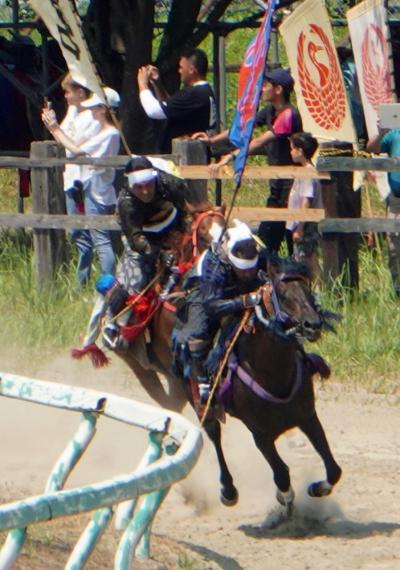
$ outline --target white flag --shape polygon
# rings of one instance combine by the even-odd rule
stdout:
[[[378,114],[379,104],[395,101],[394,83],[391,54],[390,35],[386,19],[386,11],[383,0],[366,0],[347,11],[347,17],[352,46],[368,135],[371,140],[378,134]],[[377,186],[382,197],[386,197],[390,191],[387,179],[387,173],[378,171],[375,174]]]
[[[77,12],[74,0],[29,0],[30,4],[46,25],[50,33],[58,43],[60,47],[74,81],[87,88],[98,95],[101,100],[105,102],[104,94],[101,87],[101,83],[92,60],[85,40],[82,31],[80,18]]]
[[[302,117],[304,129],[311,132],[314,136],[323,140],[340,140],[352,143],[356,141],[356,135],[351,115],[339,62],[336,51],[328,13],[323,0],[305,0],[281,23],[280,30],[288,56],[291,72],[295,81],[295,88],[297,103]]]

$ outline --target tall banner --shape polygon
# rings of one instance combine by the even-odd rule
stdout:
[[[347,18],[358,79],[365,120],[369,138],[375,137],[378,133],[378,110],[380,104],[395,101],[394,81],[391,55],[390,34],[387,19],[386,11],[383,0],[366,0],[347,11]],[[384,199],[390,190],[385,172],[376,172],[375,175],[378,188],[381,195]]]
[[[351,39],[364,113],[369,139],[378,133],[377,123],[379,104],[395,102],[394,81],[391,54],[390,35],[385,8],[383,0],[366,0],[347,11],[348,26]]]
[[[238,99],[235,116],[233,122],[229,135],[230,140],[234,146],[241,149],[235,160],[235,167],[236,183],[239,186],[247,158],[249,145],[251,140],[256,115],[260,99],[271,33],[272,16],[276,5],[276,0],[269,0],[268,7],[266,11],[258,33],[249,45],[245,54],[244,60],[240,70],[239,80]]]
[[[80,18],[77,12],[74,0],[29,0],[29,3],[48,28],[50,33],[58,43],[68,66],[69,71],[76,82],[86,87],[98,95],[101,100],[105,102],[104,95],[101,86],[101,82],[98,76],[84,37],[82,32]]]
[[[336,51],[328,13],[323,0],[305,0],[281,23],[280,30],[288,57],[292,75],[295,80],[295,90],[298,106],[303,122],[304,130],[311,132],[316,137],[323,140],[339,140],[352,143],[356,141],[356,135],[346,94],[345,87]]]

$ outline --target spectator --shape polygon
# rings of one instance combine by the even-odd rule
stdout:
[[[60,128],[67,137],[72,140],[75,144],[79,145],[93,136],[100,130],[100,123],[94,119],[91,111],[80,104],[91,96],[91,91],[85,87],[74,81],[70,73],[68,73],[61,84],[67,104],[67,112],[64,118],[60,124]],[[68,214],[76,214],[82,212],[82,204],[76,202],[81,194],[75,183],[79,186],[80,176],[80,169],[79,165],[71,164],[66,164],[64,170],[64,190],[66,194],[66,206]],[[72,157],[73,153],[66,149],[66,157]],[[50,114],[56,122],[56,116],[54,112]]]
[[[208,61],[205,52],[199,49],[193,49],[182,54],[179,61],[179,73],[183,86],[181,90],[170,96],[162,85],[158,68],[150,65],[139,68],[138,83],[141,103],[148,117],[157,120],[165,120],[165,125],[161,133],[158,145],[158,151],[164,153],[171,153],[171,142],[173,138],[189,135],[197,131],[207,131],[216,127],[216,106],[213,92],[206,78],[208,67]]]
[[[294,253],[294,258],[298,261],[303,261],[308,265],[312,278],[315,279],[319,277],[320,271],[318,260],[317,251],[319,243],[319,238],[317,226],[316,222],[287,222],[286,227],[291,233],[293,239]],[[318,179],[303,179],[295,178],[289,196],[288,207],[296,209],[303,208],[323,208],[320,184]],[[318,141],[309,133],[300,132],[295,134],[290,137],[291,156],[294,163],[304,167],[312,167],[312,158],[318,147]]]
[[[56,140],[74,155],[86,155],[96,158],[117,155],[120,147],[120,132],[114,127],[112,116],[108,107],[117,108],[120,100],[118,93],[112,89],[105,87],[104,92],[107,105],[95,94],[81,103],[82,108],[91,110],[94,119],[100,123],[100,129],[96,134],[87,140],[78,144],[65,133],[55,119],[52,111],[45,108],[42,115],[43,121]],[[83,194],[84,211],[86,215],[110,215],[115,212],[116,194],[113,184],[115,173],[115,168],[86,166],[80,166],[80,174],[79,178]],[[93,252],[94,247],[99,257],[102,274],[113,274],[115,270],[115,256],[112,245],[111,232],[107,230],[92,229],[90,230],[80,230],[73,232],[73,239],[77,247],[79,256],[78,265],[78,279],[81,286],[86,285],[90,277]]]
[[[393,158],[400,157],[400,129],[398,128],[388,130],[382,128],[378,124],[378,134],[367,142],[367,151],[375,153],[385,153]],[[389,270],[391,274],[394,290],[397,297],[400,297],[400,233],[387,233]],[[388,180],[390,188],[390,192],[386,200],[388,209],[387,216],[390,219],[396,219],[400,218],[400,172],[393,171],[388,173]]]
[[[290,102],[290,97],[294,84],[293,78],[286,69],[280,68],[266,73],[262,91],[262,99],[269,104],[257,113],[255,125],[267,129],[264,133],[252,139],[249,148],[249,155],[260,154],[265,150],[270,166],[281,166],[293,164],[290,152],[289,136],[302,130],[302,124],[299,112]],[[285,222],[261,222],[259,229],[259,236],[272,251],[278,252],[285,235]],[[287,206],[287,202],[292,180],[284,179],[270,180],[270,193],[266,205],[270,207],[282,208]],[[211,144],[217,144],[226,143],[228,139],[228,130],[219,134],[209,137],[203,133],[195,133],[195,137],[207,141]],[[213,167],[218,168],[226,164],[235,157],[238,151],[237,150],[223,156]],[[291,254],[291,247],[289,243],[289,251]]]

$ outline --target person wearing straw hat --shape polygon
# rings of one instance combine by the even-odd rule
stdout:
[[[85,155],[95,158],[118,155],[120,147],[120,133],[114,124],[110,109],[115,109],[119,106],[120,100],[118,93],[109,87],[104,87],[104,101],[98,95],[94,94],[81,103],[82,107],[91,111],[94,120],[98,121],[100,128],[96,134],[79,144],[70,138],[62,129],[55,118],[53,112],[47,108],[43,109],[42,120],[57,142],[61,143],[73,156]],[[82,185],[84,210],[85,215],[114,215],[116,204],[116,192],[114,187],[115,169],[107,167],[96,167],[83,164],[80,168],[80,181]],[[112,244],[111,234],[109,230],[92,229],[90,230],[74,230],[71,237],[78,249],[78,278],[80,286],[86,285],[90,278],[93,253],[94,248],[99,258],[102,275],[115,273],[116,259]]]
[[[239,314],[244,310],[259,303],[260,296],[257,290],[263,283],[258,274],[260,260],[255,240],[249,226],[235,219],[235,226],[227,230],[221,242],[217,241],[204,253],[185,279],[184,288],[188,292],[178,311],[173,336],[174,358],[177,369],[183,370],[183,375],[198,388],[200,404],[204,404],[209,399],[210,381],[206,363],[214,337],[221,325],[221,320],[224,316]]]

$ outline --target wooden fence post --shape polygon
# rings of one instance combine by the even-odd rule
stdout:
[[[324,282],[329,285],[342,274],[342,285],[347,288],[357,289],[359,284],[358,255],[359,238],[358,234],[338,234],[323,235],[322,242],[323,272]],[[323,202],[327,218],[361,218],[361,196],[360,191],[354,192],[353,187],[353,172],[331,172],[331,181],[321,180]],[[329,150],[329,156],[333,155],[334,149],[339,149],[337,156],[352,156],[352,144],[335,141],[334,145],[321,145],[322,155],[324,150]]]
[[[67,254],[65,232],[61,230],[52,230],[34,229],[35,275],[37,287],[45,286],[50,283],[58,267],[67,260]],[[32,198],[32,208],[34,214],[65,214],[66,210],[63,186],[62,167],[52,168],[33,168],[31,172]],[[30,158],[35,159],[58,158],[65,156],[63,148],[55,142],[49,141],[41,141],[31,143]]]
[[[208,154],[207,147],[201,140],[181,139],[173,139],[172,144],[172,153],[179,156],[179,164],[183,165],[198,164],[208,164]],[[208,186],[206,180],[189,180],[187,183],[189,190],[188,201],[191,203],[196,204],[204,202],[208,200]]]

